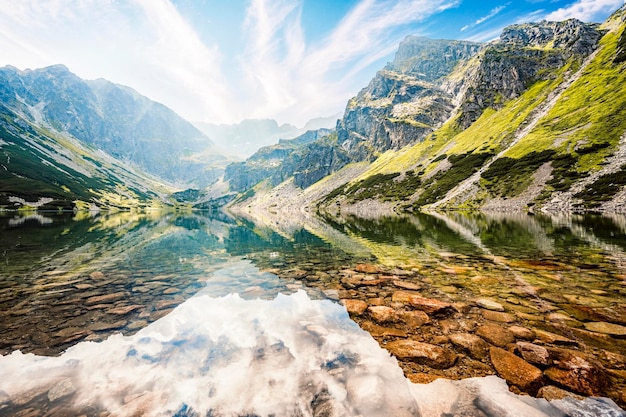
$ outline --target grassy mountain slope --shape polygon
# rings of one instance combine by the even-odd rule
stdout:
[[[338,209],[350,212],[352,207],[365,201],[375,204],[394,201],[396,211],[409,211],[427,208],[460,208],[527,209],[539,207],[546,209],[605,209],[611,200],[622,192],[626,181],[626,168],[622,153],[626,151],[626,145],[620,139],[626,131],[626,74],[624,61],[619,59],[624,37],[624,7],[603,25],[604,34],[595,53],[585,60],[579,56],[562,54],[568,59],[556,68],[542,70],[540,79],[533,82],[517,97],[509,100],[501,98],[484,109],[477,120],[464,129],[461,119],[465,116],[461,110],[439,129],[419,143],[399,151],[389,151],[377,159],[367,171],[347,184],[330,192],[322,202],[322,209],[334,211]],[[459,67],[468,74],[490,55],[484,52]],[[552,56],[551,45],[545,45],[546,56]],[[621,206],[613,201],[612,210]]]
[[[91,207],[118,209],[157,207],[169,204],[164,196],[172,192],[171,188],[150,177],[143,173],[130,169],[122,162],[101,151],[85,145],[69,135],[60,133],[31,123],[5,106],[0,104],[0,209],[34,208],[43,209],[85,209]]]

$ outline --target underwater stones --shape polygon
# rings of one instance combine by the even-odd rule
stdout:
[[[425,324],[430,322],[430,317],[423,311],[418,310],[416,311],[402,311],[396,312],[401,321],[405,323],[409,328],[417,328]]]
[[[518,387],[526,392],[532,393],[536,393],[542,383],[542,373],[540,369],[530,364],[521,358],[512,353],[500,348],[492,346],[489,350],[491,361],[499,375],[509,383]]]
[[[449,340],[455,345],[469,352],[471,357],[477,359],[482,359],[488,357],[488,351],[489,345],[481,338],[473,334],[467,333],[457,333],[449,336]]]
[[[568,391],[562,389],[552,385],[548,385],[540,388],[538,394],[538,398],[543,398],[549,401],[558,400],[565,398],[570,397],[574,398],[578,400],[582,400],[585,398],[583,397]]]
[[[342,299],[341,302],[346,308],[349,314],[362,315],[368,309],[368,305],[365,301],[354,299]]]
[[[404,293],[400,296],[397,294],[401,292],[397,292],[391,297],[395,301],[400,301],[410,305],[414,308],[425,312],[428,314],[432,314],[450,312],[454,310],[453,306],[449,303],[430,298],[426,298],[419,295],[411,294],[405,295]]]
[[[415,291],[420,290],[424,287],[422,285],[408,281],[399,280],[395,280],[394,279],[393,284],[397,287],[409,290],[413,290]]]
[[[371,274],[375,274],[381,272],[377,265],[371,264],[357,264],[355,268],[356,271],[362,273]]]
[[[377,322],[380,323],[395,321],[396,317],[395,311],[393,308],[384,306],[370,306],[367,310],[372,319]]]
[[[89,275],[91,279],[96,280],[104,279],[105,277],[105,276],[102,272],[98,271],[94,271],[96,272],[93,272]]]
[[[107,313],[115,315],[124,315],[129,314],[129,313],[141,308],[143,306],[137,305],[131,305],[127,306],[121,306],[113,308],[107,310]]]
[[[486,298],[481,298],[476,300],[476,304],[481,307],[488,310],[503,312],[505,310],[503,306],[499,303],[493,300]]]
[[[387,343],[385,346],[394,356],[412,361],[437,369],[446,369],[452,367],[455,363],[457,359],[457,355],[452,350],[427,343],[411,340],[398,340]]]
[[[538,329],[535,329],[536,338],[546,343],[552,344],[563,345],[578,345],[578,342],[575,341],[554,333]]]
[[[600,364],[590,358],[585,358],[573,351],[556,349],[550,352],[553,358],[554,365],[544,371],[545,376],[552,381],[573,391],[581,394],[597,396],[601,394],[609,381]]]
[[[517,342],[517,348],[524,360],[532,364],[547,366],[551,363],[549,351],[545,347],[530,343],[526,342]]]
[[[479,327],[475,333],[491,344],[500,347],[504,347],[509,344],[515,342],[515,339],[512,333],[508,330],[496,324],[489,323]]]
[[[403,330],[395,328],[381,326],[374,323],[370,321],[365,321],[360,324],[362,329],[370,333],[374,337],[400,337],[404,338],[408,337],[408,333]]]
[[[69,378],[66,378],[59,382],[51,388],[48,392],[48,401],[52,402],[60,398],[73,394],[76,390]]]
[[[127,294],[123,292],[117,292],[115,293],[107,294],[103,295],[90,297],[85,300],[85,305],[91,305],[111,303],[118,300],[123,299]]]
[[[626,337],[626,327],[621,325],[605,322],[589,322],[584,324],[584,326],[587,330],[598,333],[607,334],[613,336]]]
[[[534,331],[530,329],[520,326],[512,326],[508,327],[508,329],[514,336],[517,339],[519,339],[531,341],[535,339],[536,335]]]
[[[516,317],[512,314],[503,312],[488,310],[482,310],[481,313],[484,318],[488,320],[493,321],[505,323],[511,323],[515,321]]]

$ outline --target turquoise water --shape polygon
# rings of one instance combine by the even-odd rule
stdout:
[[[0,372],[14,376],[0,384],[0,415],[43,415],[62,411],[69,415],[269,415],[339,415],[427,415],[435,412],[434,405],[418,398],[445,385],[410,385],[396,361],[350,318],[336,301],[349,293],[350,298],[390,297],[389,288],[347,288],[341,279],[358,264],[378,264],[387,271],[411,273],[425,295],[469,304],[478,297],[493,299],[529,326],[582,340],[590,353],[626,351],[625,338],[586,331],[585,323],[602,321],[625,326],[626,296],[626,219],[622,217],[574,216],[559,217],[453,214],[387,218],[327,220],[324,228],[304,226],[288,233],[223,215],[135,213],[103,214],[81,217],[70,214],[41,213],[29,216],[6,214],[0,217],[0,354]],[[470,398],[482,389],[487,399],[509,394],[502,380],[488,378],[450,384],[445,390]],[[240,397],[248,382],[255,385],[254,394]],[[523,407],[514,395],[508,399],[512,408]]]

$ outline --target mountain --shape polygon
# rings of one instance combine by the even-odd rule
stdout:
[[[147,99],[131,89],[102,80],[86,81],[79,78],[62,65],[42,69],[21,71],[11,66],[0,68],[0,208],[34,207],[41,209],[128,208],[158,207],[175,203],[169,196],[175,189],[175,185],[206,185],[220,176],[228,160],[214,151],[214,146],[205,135],[164,106]]]
[[[82,80],[61,64],[41,69],[21,71],[12,67],[0,68],[0,98],[4,106],[20,115],[28,122],[62,134],[68,134],[87,146],[101,150],[118,159],[148,173],[175,184],[203,186],[217,179],[228,160],[217,152],[215,147],[205,135],[170,109],[143,96],[131,89],[102,79],[91,81]]]
[[[290,124],[279,125],[274,119],[249,119],[233,125],[204,123],[200,122],[194,123],[198,128],[212,139],[224,153],[243,159],[249,158],[260,148],[276,144],[281,139],[293,139],[311,130],[326,129],[334,128],[340,115],[316,118],[307,122],[303,129],[298,128]]]
[[[278,207],[314,207],[328,214],[349,213],[363,215],[377,212],[479,208],[491,210],[581,210],[626,211],[626,106],[625,33],[626,7],[622,7],[603,24],[588,24],[572,19],[561,22],[545,22],[514,25],[504,29],[498,40],[485,44],[409,37],[400,45],[394,61],[378,72],[368,86],[348,102],[343,118],[337,124],[336,137],[330,136],[308,144],[309,153],[299,154],[300,165],[292,177],[273,190],[249,183],[256,190],[233,207],[252,207],[266,203],[269,192]],[[342,156],[329,162],[325,155]],[[301,179],[308,173],[314,173],[305,182]],[[322,158],[314,157],[322,148]],[[267,166],[269,177],[274,172]]]

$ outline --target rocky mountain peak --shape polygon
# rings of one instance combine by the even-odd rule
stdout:
[[[418,77],[426,81],[434,81],[449,74],[459,61],[466,59],[476,54],[483,45],[480,43],[464,41],[433,39],[416,36],[408,36],[401,43],[393,61],[386,66],[384,70],[393,71]]]
[[[500,37],[501,43],[519,47],[551,48],[563,50],[567,50],[569,54],[587,55],[595,50],[604,32],[599,29],[599,25],[584,23],[576,19],[570,19],[560,22],[554,22],[544,21],[537,23],[515,24],[504,29]]]

